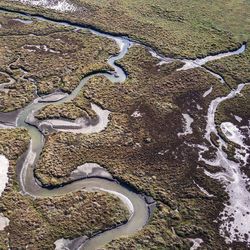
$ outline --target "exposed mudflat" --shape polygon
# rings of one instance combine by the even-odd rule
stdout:
[[[4,155],[0,155],[0,164],[1,168],[0,177],[0,196],[1,196],[8,182],[8,172],[9,164],[8,160]]]
[[[247,191],[247,186],[250,180],[241,170],[242,164],[229,160],[226,152],[224,152],[224,147],[228,146],[226,142],[221,138],[219,138],[219,146],[215,147],[211,141],[211,134],[214,133],[218,135],[217,127],[215,124],[215,115],[217,107],[223,102],[238,95],[247,84],[240,84],[236,90],[232,90],[226,97],[220,97],[212,101],[209,108],[207,116],[208,117],[205,137],[217,151],[215,158],[211,161],[205,160],[202,156],[201,158],[205,163],[211,166],[215,166],[221,169],[215,173],[210,173],[209,171],[205,171],[206,175],[222,182],[228,192],[230,199],[225,205],[224,209],[221,213],[219,219],[221,221],[220,230],[221,235],[226,238],[227,243],[232,243],[233,241],[246,242],[249,246],[250,242],[248,236],[250,232],[249,222],[250,218],[250,194],[248,189]],[[221,124],[221,129],[227,139],[239,145],[241,150],[236,150],[236,156],[239,157],[239,155],[246,160],[249,156],[249,147],[244,144],[244,137],[236,126],[229,122],[225,122]],[[201,154],[207,150],[205,149],[201,151]]]
[[[63,53],[61,42],[65,38],[66,43],[77,34],[76,43],[71,47],[81,45],[78,34],[85,33],[85,39],[104,39],[99,42],[113,41],[103,60],[101,46],[93,58],[101,58],[98,66],[89,66],[61,79],[59,75],[49,76],[43,81],[39,79],[39,69],[35,68],[27,70],[21,65],[22,55],[6,66],[10,74],[2,74],[4,80],[0,87],[1,92],[5,99],[3,103],[7,103],[10,95],[11,112],[0,112],[0,129],[4,130],[25,128],[31,137],[29,147],[18,161],[18,185],[24,198],[48,199],[63,198],[76,192],[86,192],[110,195],[118,200],[128,212],[128,219],[117,224],[112,220],[111,227],[85,236],[75,232],[75,238],[61,236],[53,242],[55,249],[97,249],[107,246],[111,249],[156,247],[164,249],[173,246],[195,250],[207,246],[215,249],[225,243],[230,247],[239,244],[250,247],[250,192],[249,188],[250,178],[245,169],[249,163],[250,146],[249,141],[250,121],[246,122],[244,114],[234,113],[231,105],[233,121],[225,119],[226,115],[219,109],[223,104],[235,98],[249,102],[243,93],[250,83],[239,83],[236,88],[231,88],[220,74],[209,69],[205,64],[245,53],[247,47],[244,43],[237,49],[193,59],[182,59],[166,57],[138,41],[133,41],[126,37],[116,36],[69,22],[63,22],[40,16],[33,15],[31,19],[23,13],[15,13],[25,19],[13,18],[10,23],[18,23],[28,29],[38,23],[55,29],[59,26],[71,33],[67,38],[60,36],[55,39],[58,43],[58,49],[49,39],[40,44],[36,40],[42,34],[32,36],[35,42],[22,45],[21,49],[33,60],[36,53],[47,54],[57,62],[61,55],[69,59],[70,47]],[[77,12],[77,6],[70,1],[32,1],[20,0],[24,4],[53,10],[63,13]],[[14,163],[19,151],[15,147],[8,160],[4,155],[0,155],[0,195],[5,191],[8,184],[9,161]],[[9,218],[0,213],[0,231],[8,230]],[[73,66],[66,61],[55,69],[66,68],[67,74],[73,71]],[[8,137],[4,135],[0,150],[7,155],[11,150],[4,144]],[[19,100],[19,90],[24,82],[29,86],[21,92],[22,102],[16,104],[14,100]],[[14,146],[24,149],[21,143],[22,139],[19,134]],[[112,46],[120,51],[113,53]],[[100,208],[97,200],[93,205]],[[17,89],[11,90],[16,83]],[[31,70],[38,72],[36,76]],[[82,62],[78,62],[79,69]],[[13,181],[13,169],[11,175]]]

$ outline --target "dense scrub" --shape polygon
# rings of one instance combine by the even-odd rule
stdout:
[[[248,15],[250,6],[247,1],[226,1],[217,0],[212,2],[208,1],[197,1],[173,0],[169,1],[159,0],[156,1],[144,0],[131,1],[133,0],[113,1],[71,0],[70,2],[77,8],[72,12],[54,12],[46,8],[34,7],[18,3],[18,1],[10,1],[5,0],[1,2],[0,6],[15,9],[24,10],[33,13],[40,13],[58,19],[64,19],[96,27],[103,30],[120,34],[125,34],[131,37],[139,40],[157,49],[167,55],[187,57],[195,57],[223,51],[237,47],[241,42],[249,40],[249,31],[248,33],[249,22]]]
[[[115,43],[105,38],[101,38],[94,35],[87,31],[73,31],[72,28],[50,24],[33,20],[32,24],[25,24],[18,20],[17,16],[4,14],[0,18],[1,27],[0,32],[0,49],[1,53],[0,58],[0,72],[5,73],[5,77],[0,78],[0,83],[6,83],[6,77],[14,80],[11,84],[5,87],[6,91],[1,91],[0,96],[0,111],[9,112],[24,107],[36,97],[36,93],[39,95],[49,94],[55,91],[71,92],[79,83],[82,78],[93,71],[104,70],[111,70],[106,61],[110,55],[116,53],[118,50]]]

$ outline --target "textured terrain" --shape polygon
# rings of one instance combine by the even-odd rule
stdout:
[[[153,214],[145,227],[129,238],[117,239],[106,245],[105,249],[190,249],[193,240],[201,239],[203,249],[247,249],[250,243],[248,234],[242,236],[238,229],[231,233],[231,229],[221,226],[225,222],[222,213],[232,200],[229,187],[231,182],[226,163],[237,166],[237,170],[246,183],[246,197],[249,197],[249,168],[250,126],[249,122],[250,108],[249,85],[244,86],[240,93],[220,103],[215,111],[215,127],[206,138],[213,100],[230,95],[235,87],[250,82],[248,41],[249,5],[246,1],[213,2],[207,1],[177,1],[103,1],[73,0],[63,9],[54,3],[50,5],[24,5],[17,1],[2,0],[0,7],[34,14],[39,13],[54,19],[65,20],[128,36],[150,46],[165,55],[177,58],[194,58],[236,49],[245,42],[247,47],[243,53],[208,62],[204,66],[182,70],[185,61],[158,58],[145,46],[134,44],[118,63],[127,74],[127,80],[121,84],[113,83],[103,76],[93,76],[84,86],[73,100],[64,103],[51,104],[34,113],[39,122],[59,118],[69,121],[88,116],[97,118],[89,104],[93,103],[111,112],[107,128],[100,133],[78,134],[56,131],[45,134],[45,144],[34,172],[35,176],[44,187],[57,187],[72,182],[72,173],[78,166],[89,162],[96,163],[105,168],[114,178],[133,190],[152,198],[156,203]],[[106,62],[110,55],[119,52],[116,44],[110,40],[84,31],[74,31],[71,26],[64,27],[33,18],[30,24],[20,22],[18,14],[0,14],[0,82],[3,87],[0,93],[0,111],[5,113],[21,109],[37,97],[52,93],[71,93],[83,77],[94,72],[113,71]],[[51,250],[55,241],[61,238],[71,239],[84,235],[91,237],[96,233],[125,222],[129,219],[127,212],[118,199],[105,193],[80,191],[60,197],[31,199],[20,194],[15,166],[17,159],[28,149],[29,137],[24,129],[0,130],[0,152],[10,160],[9,183],[1,199],[0,213],[9,218],[10,223],[4,231],[0,231],[0,248],[22,249],[26,246],[30,249],[41,249],[46,245]],[[225,154],[228,161],[216,166],[219,152]]]

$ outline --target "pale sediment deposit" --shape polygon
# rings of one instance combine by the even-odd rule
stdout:
[[[0,196],[1,196],[8,182],[8,174],[9,162],[7,158],[3,155],[0,155]]]

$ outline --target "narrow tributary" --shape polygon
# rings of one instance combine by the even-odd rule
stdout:
[[[110,193],[116,196],[123,202],[130,212],[130,217],[127,223],[101,233],[89,239],[71,241],[62,239],[60,243],[71,249],[96,249],[101,247],[113,240],[123,236],[133,235],[137,231],[143,228],[146,224],[149,218],[149,206],[143,196],[132,191],[115,181],[102,178],[88,178],[77,180],[58,188],[50,189],[43,187],[36,181],[34,174],[34,169],[42,151],[44,146],[44,136],[36,126],[31,125],[32,115],[42,108],[48,105],[53,101],[54,104],[60,104],[74,99],[90,78],[102,75],[106,77],[111,81],[115,83],[123,83],[126,79],[126,75],[122,68],[115,63],[125,56],[130,46],[134,43],[140,44],[140,42],[136,42],[124,37],[115,36],[99,31],[83,27],[83,26],[65,21],[59,21],[37,15],[31,15],[34,19],[53,23],[58,25],[69,26],[76,30],[80,29],[89,31],[95,35],[105,37],[114,40],[120,48],[120,53],[109,58],[108,63],[113,69],[113,73],[99,73],[93,74],[82,79],[79,84],[71,94],[63,96],[55,100],[51,95],[39,97],[21,111],[18,115],[16,121],[16,127],[25,127],[29,132],[31,139],[29,150],[20,159],[18,163],[20,185],[23,193],[35,197],[48,197],[62,195],[79,190],[93,191],[97,190]],[[180,70],[185,70],[201,66],[208,61],[216,60],[216,59],[241,53],[246,49],[244,44],[242,47],[232,52],[221,53],[201,59],[191,60],[186,59],[182,60],[185,64]],[[109,111],[102,110],[101,107],[93,106],[99,117],[98,123],[90,129],[89,126],[81,127],[79,132],[84,133],[94,133],[99,132],[105,129],[108,123],[108,117]],[[213,119],[208,121],[206,139],[210,141],[209,136],[213,127],[214,118],[214,111],[216,108],[209,111],[208,119]],[[161,60],[160,64],[167,63],[178,59],[166,58],[159,55],[149,48],[153,55]],[[218,150],[218,156],[224,168],[228,161],[225,157],[221,146]],[[74,132],[74,126],[65,126],[62,131]],[[25,17],[30,17],[28,14],[10,11]],[[56,121],[49,121],[48,124],[56,126]],[[240,88],[229,94],[230,95],[240,91]],[[0,8],[0,12],[7,12],[9,11]],[[214,108],[211,103],[210,109]],[[219,103],[224,99],[219,99]],[[231,170],[230,166],[227,170]],[[206,161],[207,165],[210,162]]]

